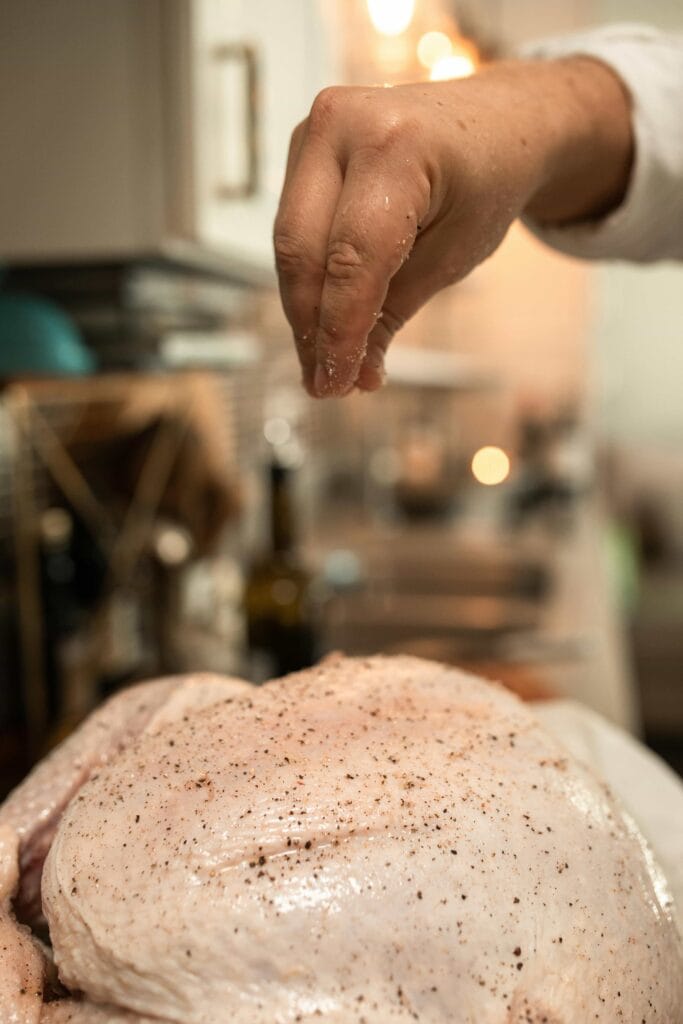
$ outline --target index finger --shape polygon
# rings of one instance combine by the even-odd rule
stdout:
[[[279,287],[283,308],[292,329],[301,365],[304,385],[310,393],[314,393],[315,338],[325,271],[326,248],[332,222],[342,186],[342,171],[331,149],[320,137],[311,138],[305,123],[297,129],[299,139],[293,138],[286,176],[274,229],[274,244]]]
[[[344,395],[355,384],[364,358],[368,336],[378,319],[392,278],[408,256],[415,240],[418,224],[428,209],[428,185],[414,181],[400,182],[382,162],[362,152],[351,155],[328,240],[315,348],[316,366],[314,385],[317,395]]]

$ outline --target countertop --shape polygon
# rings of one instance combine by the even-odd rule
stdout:
[[[408,652],[464,665],[491,677],[508,678],[522,677],[522,696],[538,697],[539,693],[578,701],[629,732],[639,733],[639,715],[635,684],[614,599],[605,535],[605,523],[596,498],[578,499],[561,529],[536,521],[521,529],[503,528],[495,517],[480,514],[460,515],[448,522],[411,524],[397,520],[368,524],[359,520],[329,523],[309,547],[308,556],[322,566],[331,551],[343,549],[356,555],[364,577],[360,584],[335,596],[326,620],[326,648],[342,649],[347,653]],[[449,592],[449,576],[458,583],[459,566],[467,562],[467,572],[476,583],[478,560],[485,567],[535,564],[545,566],[551,583],[546,592],[530,601],[519,595],[486,597]],[[472,654],[472,637],[478,653]]]

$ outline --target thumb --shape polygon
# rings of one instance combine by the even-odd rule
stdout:
[[[379,316],[368,337],[366,351],[356,379],[356,386],[363,391],[375,391],[381,387],[385,378],[384,362],[386,352],[394,336],[413,315],[435,294],[458,278],[458,273],[445,266],[443,256],[439,257],[426,235],[419,238],[407,261],[392,278]]]

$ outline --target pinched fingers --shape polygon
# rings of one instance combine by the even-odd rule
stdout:
[[[356,386],[362,391],[375,391],[382,387],[385,379],[385,358],[388,347],[394,336],[401,328],[409,317],[410,313],[400,314],[389,308],[390,297],[388,296],[377,322],[368,336],[366,352],[357,377]]]
[[[466,243],[461,257],[457,251],[446,252],[431,230],[419,237],[408,260],[392,278],[380,316],[368,337],[366,351],[356,382],[359,390],[374,391],[381,387],[385,379],[384,361],[387,349],[393,337],[414,314],[434,295],[442,289],[458,280],[465,272],[462,263],[467,251]]]
[[[314,395],[315,341],[325,270],[327,243],[332,222],[342,187],[342,172],[330,148],[321,144],[319,139],[309,139],[305,122],[295,131],[290,149],[287,173],[274,228],[274,244],[276,265],[283,308],[292,329],[302,370],[304,387]]]
[[[388,174],[383,162],[351,157],[327,246],[325,273],[316,338],[316,366],[315,388],[318,395],[343,395],[353,388],[368,352],[368,340],[380,318],[392,279],[410,254],[416,235],[417,225],[428,203],[426,190],[420,195]]]
[[[307,389],[314,395],[341,395],[370,381],[372,367],[379,368],[388,339],[405,316],[397,306],[395,322],[385,309],[386,323],[377,326],[392,279],[410,254],[419,223],[425,219],[430,205],[430,180],[412,157],[416,127],[387,106],[381,91],[330,89],[319,95],[293,149],[275,227],[276,260],[284,309],[293,329]],[[359,382],[359,374],[366,363],[368,368]]]

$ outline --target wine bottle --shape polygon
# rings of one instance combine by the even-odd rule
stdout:
[[[44,626],[44,660],[47,704],[46,715],[48,728],[46,746],[50,748],[60,742],[83,720],[95,702],[95,686],[90,648],[86,628],[86,612],[79,594],[79,580],[86,568],[77,561],[76,522],[71,512],[65,508],[53,507],[43,512],[40,521],[41,590]]]
[[[245,606],[249,655],[249,673],[253,681],[259,682],[310,666],[316,659],[315,602],[311,575],[302,561],[297,549],[294,501],[292,490],[292,470],[274,461],[269,467],[270,489],[270,539],[265,552],[253,562],[247,573],[245,588]]]
[[[41,591],[43,620],[44,658],[47,705],[46,716],[50,728],[54,727],[64,713],[65,685],[62,661],[62,647],[66,639],[75,633],[80,623],[80,611],[75,595],[76,568],[73,557],[72,545],[73,537],[73,521],[69,511],[60,507],[52,507],[44,511],[39,522],[40,537]]]

